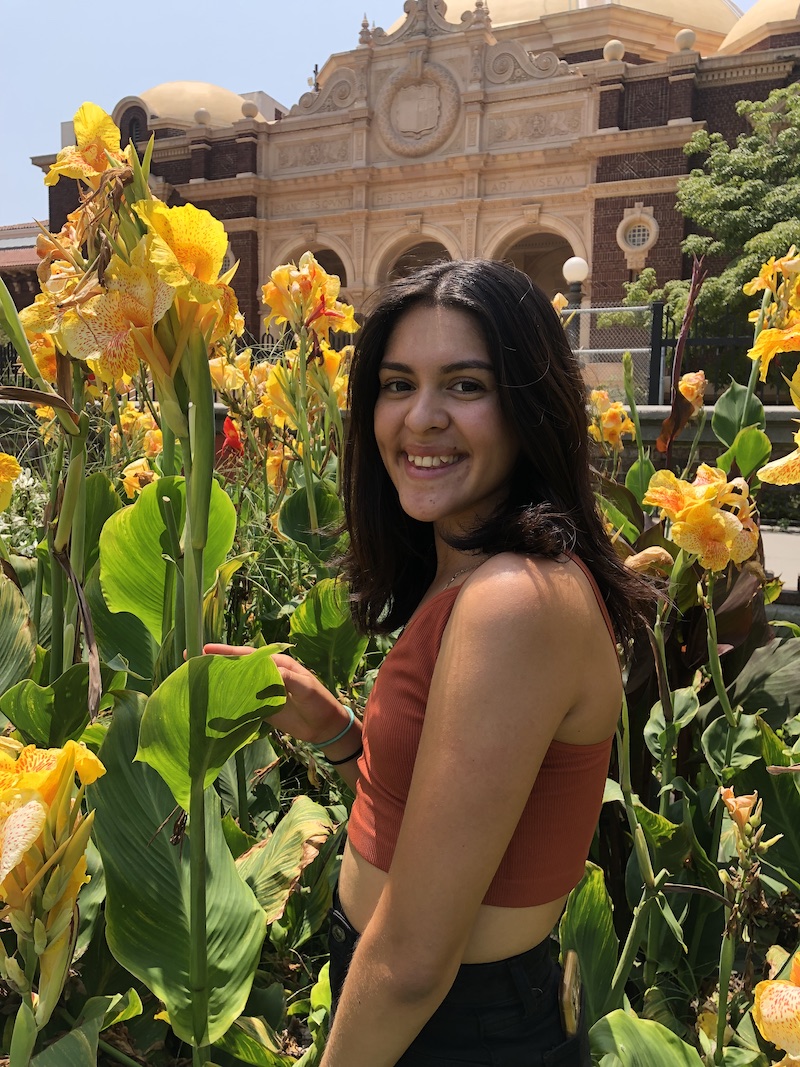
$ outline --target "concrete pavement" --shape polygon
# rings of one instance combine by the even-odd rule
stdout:
[[[784,584],[784,592],[797,594],[800,589],[800,528],[789,531],[781,531],[774,527],[762,531],[765,554],[766,569],[782,579]]]

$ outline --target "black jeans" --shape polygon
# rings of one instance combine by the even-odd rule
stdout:
[[[451,988],[442,1003],[397,1063],[396,1067],[592,1067],[585,1025],[573,1038],[565,1038],[560,1017],[558,992],[561,974],[560,967],[551,959],[548,939],[527,952],[493,963],[461,965]],[[329,944],[332,1006],[335,1010],[359,935],[350,924],[335,893],[330,916]]]

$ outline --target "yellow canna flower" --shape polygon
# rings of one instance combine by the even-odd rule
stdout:
[[[227,356],[219,356],[209,360],[209,367],[213,385],[218,391],[231,392],[244,387],[246,380],[245,375],[238,365],[228,362]]]
[[[270,281],[262,287],[263,301],[271,310],[264,323],[267,328],[273,320],[278,324],[287,323],[296,334],[304,328],[313,331],[320,340],[327,340],[330,330],[354,332],[358,329],[352,306],[339,301],[340,279],[334,275],[328,275],[310,252],[305,252],[297,265],[293,263],[282,265],[272,272]]]
[[[567,297],[560,292],[557,292],[551,301],[551,303],[556,312],[560,314],[565,308],[569,306],[569,301]]]
[[[759,380],[765,383],[770,362],[779,353],[800,350],[800,322],[796,322],[784,329],[770,328],[762,330],[751,349],[747,353],[748,357],[760,364]]]
[[[9,877],[28,851],[37,841],[42,831],[47,815],[47,807],[40,795],[34,791],[18,788],[0,801],[0,895],[6,901],[15,887],[5,885]]]
[[[595,441],[608,443],[615,451],[619,451],[623,448],[622,435],[627,434],[635,439],[635,427],[621,402],[609,402],[609,404],[601,412],[598,407],[598,417],[589,425],[589,432]],[[604,406],[605,400],[601,397],[599,403]]]
[[[45,186],[55,185],[62,176],[84,181],[94,189],[98,189],[102,174],[113,165],[112,160],[120,164],[127,162],[127,157],[120,149],[120,133],[113,120],[104,110],[92,103],[86,101],[76,113],[73,121],[77,144],[61,150],[45,178]]]
[[[163,437],[162,430],[156,427],[146,430],[144,435],[143,444],[145,456],[149,458],[153,458],[159,455],[163,450]]]
[[[57,374],[56,349],[52,334],[31,332],[27,336],[35,363],[44,380],[51,384],[55,383]]]
[[[129,499],[133,499],[143,488],[159,478],[158,474],[150,468],[147,458],[142,457],[127,464],[120,475],[126,495]]]
[[[208,212],[189,204],[170,208],[159,200],[147,200],[134,204],[134,210],[153,236],[151,259],[162,280],[183,299],[203,304],[218,301],[229,288],[226,283],[233,272],[228,273],[223,281],[220,277],[228,242],[224,226]]]
[[[663,516],[674,522],[685,508],[701,501],[716,498],[717,492],[717,480],[693,484],[677,478],[670,470],[660,470],[653,475],[643,499],[645,505],[659,507]]]
[[[800,429],[794,436],[794,440],[799,447],[783,458],[768,463],[757,472],[758,478],[763,482],[780,485],[800,484]],[[0,493],[3,488],[0,484]]]
[[[745,530],[737,517],[707,501],[703,501],[683,509],[671,528],[671,536],[676,545],[697,556],[701,566],[712,571],[722,571],[731,560],[740,564],[754,552],[757,544],[757,535]]]
[[[796,955],[793,960],[789,980],[769,980],[758,983],[755,989],[755,999],[752,1011],[753,1020],[764,1038],[788,1054],[783,1063],[800,1063],[800,961]]]
[[[748,296],[752,296],[761,291],[768,289],[773,292],[776,292],[779,284],[777,276],[778,274],[775,257],[772,255],[767,263],[763,264],[757,277],[748,282],[743,285],[743,293]]]
[[[0,512],[5,511],[11,500],[14,483],[21,473],[22,468],[14,456],[0,451]]]
[[[612,403],[609,395],[606,390],[591,390],[589,398],[589,402],[595,410],[597,414],[601,415],[608,410]]]
[[[678,386],[679,391],[684,398],[691,403],[693,410],[693,416],[702,409],[704,402],[704,394],[707,383],[704,372],[702,370],[695,372],[688,372],[681,377]]]

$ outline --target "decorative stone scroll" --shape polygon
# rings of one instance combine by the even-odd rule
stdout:
[[[403,7],[407,17],[404,23],[394,32],[388,33],[379,27],[370,31],[367,26],[365,34],[362,23],[362,34],[359,39],[362,45],[381,45],[394,42],[403,37],[414,37],[419,36],[430,37],[469,30],[491,31],[491,19],[485,0],[475,0],[475,9],[471,11],[464,11],[458,23],[452,23],[446,20],[447,4],[442,0],[406,0]]]
[[[549,51],[536,54],[529,52],[517,42],[512,41],[497,44],[487,49],[485,67],[487,81],[495,84],[512,83],[530,80],[541,80],[564,76],[576,72],[564,61],[559,59],[555,52]]]
[[[408,157],[417,157],[430,153],[442,145],[454,130],[460,107],[460,94],[456,81],[448,70],[439,64],[425,61],[427,47],[410,49],[408,65],[388,78],[379,92],[376,107],[377,127],[384,142],[395,154]]]
[[[290,109],[289,115],[294,116],[328,112],[345,109],[353,105],[358,95],[358,78],[355,71],[347,67],[336,71],[329,82],[318,92],[303,93],[299,102]]]

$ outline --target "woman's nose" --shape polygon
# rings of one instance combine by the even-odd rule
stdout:
[[[414,393],[406,414],[405,422],[408,429],[414,432],[422,433],[432,429],[444,429],[449,422],[449,416],[446,408],[438,391],[419,389]]]

